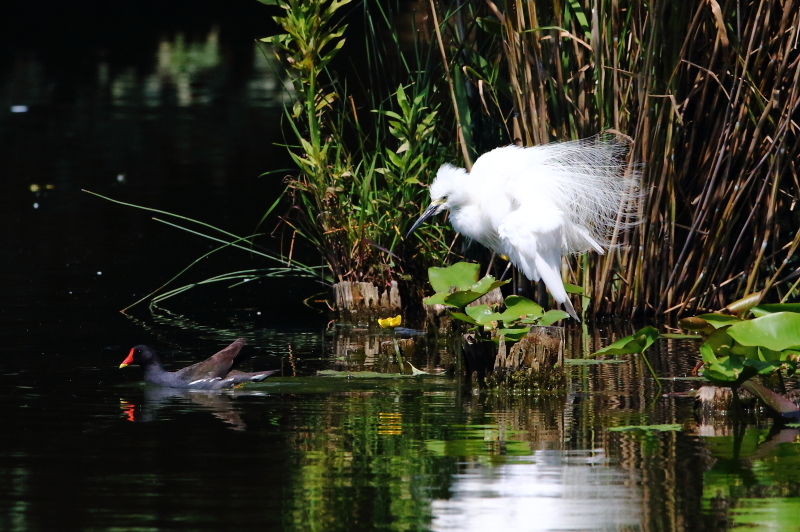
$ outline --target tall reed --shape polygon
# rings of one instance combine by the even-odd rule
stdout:
[[[435,9],[456,14],[442,17],[452,73],[463,73],[474,96],[457,105],[470,108],[472,121],[462,124],[479,144],[519,142],[528,145],[587,136],[609,130],[631,138],[630,162],[643,166],[641,224],[618,238],[621,245],[605,256],[584,256],[572,260],[572,279],[594,297],[593,312],[622,314],[681,313],[723,307],[728,302],[758,290],[777,289],[769,297],[797,297],[797,286],[788,284],[800,264],[794,253],[800,241],[798,162],[798,108],[800,104],[800,1],[790,0],[771,2],[708,0],[688,4],[663,0],[547,0],[475,0],[439,4]]]

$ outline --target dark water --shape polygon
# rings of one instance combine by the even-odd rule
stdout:
[[[211,242],[152,220],[153,214],[116,205],[81,192],[84,188],[121,200],[201,219],[241,235],[250,234],[281,189],[281,173],[259,178],[260,173],[289,167],[280,131],[283,80],[274,74],[270,60],[255,50],[251,37],[264,35],[272,11],[253,2],[123,3],[74,6],[36,2],[4,6],[0,70],[0,195],[3,352],[0,356],[0,530],[730,530],[748,526],[761,530],[796,530],[800,506],[800,449],[795,428],[779,431],[758,415],[737,432],[726,415],[696,412],[688,392],[701,384],[686,379],[696,359],[690,346],[673,340],[656,346],[650,356],[665,386],[659,391],[638,357],[623,357],[622,362],[570,367],[570,393],[547,395],[474,394],[445,370],[452,366],[452,352],[432,342],[411,361],[430,375],[413,378],[318,377],[318,370],[397,372],[396,360],[380,346],[391,337],[327,325],[329,316],[301,304],[324,288],[309,280],[285,279],[193,289],[151,311],[140,305],[125,315],[117,312],[162,284],[211,247]],[[204,358],[240,335],[249,340],[245,370],[282,369],[280,377],[225,393],[187,392],[141,386],[139,368],[117,369],[132,344],[157,346],[172,369]],[[247,252],[231,250],[203,261],[181,278],[188,283],[236,269],[272,266]],[[627,324],[569,330],[568,355],[577,358],[634,329]],[[670,430],[613,432],[611,426],[675,424]],[[266,234],[258,242],[277,251],[281,241]]]

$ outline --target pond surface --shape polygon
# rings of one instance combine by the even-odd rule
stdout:
[[[697,411],[690,393],[703,383],[688,378],[697,359],[690,344],[663,340],[649,354],[664,387],[659,390],[638,356],[600,364],[568,365],[571,387],[564,393],[519,395],[476,393],[452,374],[453,354],[446,344],[429,338],[410,361],[428,375],[387,378],[359,377],[359,371],[398,372],[388,333],[329,324],[329,316],[302,304],[325,289],[314,281],[287,279],[195,288],[151,310],[141,304],[123,315],[119,311],[163,284],[213,245],[207,240],[152,220],[152,213],[116,205],[81,192],[84,188],[124,201],[196,217],[241,235],[253,233],[262,214],[281,190],[281,173],[259,178],[260,173],[289,167],[279,128],[284,83],[239,27],[255,33],[253,20],[268,20],[268,13],[235,7],[236,3],[207,3],[201,11],[220,20],[185,19],[158,12],[115,28],[130,39],[125,47],[87,21],[79,40],[56,53],[50,48],[61,36],[37,39],[13,27],[38,27],[37,15],[18,4],[0,66],[0,161],[3,243],[0,266],[4,297],[2,307],[3,350],[0,356],[0,531],[66,530],[576,530],[800,530],[800,446],[797,428],[778,428],[756,411],[736,430],[726,414]],[[139,368],[117,369],[132,345],[147,343],[160,351],[169,370],[204,359],[240,335],[247,338],[245,370],[281,369],[280,375],[230,392],[192,392],[143,386]],[[567,329],[567,357],[579,358],[635,330],[630,323]],[[245,251],[221,252],[191,269],[176,285],[239,269],[273,266]],[[663,424],[662,430],[609,431],[610,427]],[[258,242],[277,251],[281,243],[267,234]]]

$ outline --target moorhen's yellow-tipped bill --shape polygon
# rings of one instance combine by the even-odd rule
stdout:
[[[132,348],[129,353],[125,360],[120,364],[119,369],[124,368],[134,363],[134,348]]]
[[[245,342],[244,338],[239,338],[229,346],[205,360],[174,372],[169,372],[164,369],[156,352],[150,347],[143,345],[133,347],[125,360],[120,365],[120,369],[132,364],[140,365],[144,371],[144,380],[148,383],[176,388],[208,389],[215,390],[230,387],[240,383],[260,381],[280,370],[254,372],[250,373],[235,370],[231,370],[234,360],[241,350]]]

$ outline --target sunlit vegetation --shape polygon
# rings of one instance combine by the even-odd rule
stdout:
[[[713,309],[751,292],[776,301],[797,295],[795,250],[800,241],[800,219],[794,206],[800,192],[797,167],[798,142],[796,112],[800,99],[796,45],[800,8],[797,1],[749,3],[709,1],[691,6],[667,1],[600,1],[415,2],[413,44],[400,43],[396,12],[382,11],[382,3],[364,1],[370,61],[363,69],[375,101],[367,103],[352,98],[344,81],[328,70],[333,54],[357,45],[339,19],[344,2],[315,1],[282,3],[287,15],[278,19],[288,34],[271,41],[283,48],[300,100],[290,111],[299,174],[289,180],[293,208],[285,218],[292,236],[302,235],[321,250],[336,280],[353,279],[382,282],[425,271],[411,264],[443,264],[447,250],[461,252],[435,225],[406,243],[401,233],[424,201],[426,187],[439,163],[445,159],[468,168],[477,155],[496,146],[517,142],[526,145],[585,137],[609,130],[632,140],[629,157],[642,171],[641,225],[616,237],[616,249],[604,256],[586,255],[570,259],[570,280],[591,296],[591,312],[622,314],[683,314]]]

